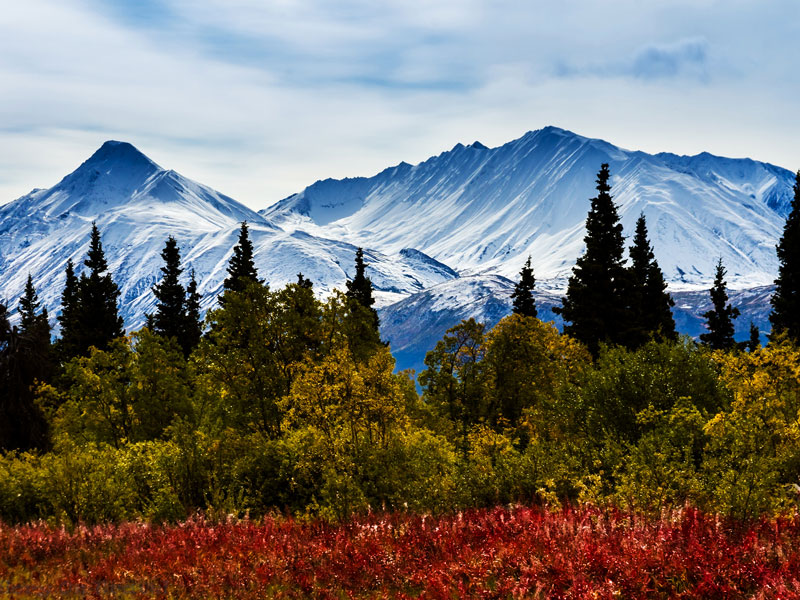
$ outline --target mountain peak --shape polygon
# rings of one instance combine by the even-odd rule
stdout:
[[[116,165],[137,168],[143,167],[155,170],[162,170],[159,166],[131,144],[123,141],[109,140],[104,143],[82,166],[90,166],[95,167],[109,165],[107,166]]]

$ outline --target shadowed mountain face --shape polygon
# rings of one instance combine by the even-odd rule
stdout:
[[[548,289],[561,289],[583,247],[584,224],[601,162],[610,163],[612,190],[627,234],[631,236],[637,217],[644,212],[657,258],[674,290],[703,287],[712,281],[717,260],[721,255],[727,268],[729,285],[740,288],[772,284],[777,268],[775,249],[791,199],[794,175],[785,169],[747,159],[728,159],[705,154],[690,157],[627,151],[600,140],[590,139],[550,126],[491,150],[478,143],[461,145],[415,166],[402,163],[369,178],[321,181],[261,212],[287,230],[304,230],[389,252],[410,245],[466,274],[495,273],[514,278],[529,254],[538,280]]]

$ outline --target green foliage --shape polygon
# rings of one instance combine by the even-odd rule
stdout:
[[[17,522],[40,518],[68,524],[140,518],[173,522],[202,510],[213,519],[279,512],[341,520],[354,513],[381,509],[441,512],[500,503],[535,502],[554,506],[575,501],[620,505],[635,511],[657,512],[687,503],[739,517],[795,508],[800,481],[800,350],[784,335],[765,348],[713,352],[686,339],[653,338],[635,348],[599,345],[596,360],[582,343],[533,317],[512,313],[490,330],[471,318],[450,329],[426,358],[426,368],[420,375],[421,397],[408,373],[394,373],[395,360],[375,332],[371,309],[345,294],[335,293],[323,304],[315,298],[312,283],[299,274],[297,282],[275,291],[254,280],[238,291],[227,290],[223,306],[208,315],[209,332],[187,361],[177,341],[143,330],[67,362],[60,378],[37,386],[30,402],[53,430],[54,448],[41,454],[14,450],[0,456],[0,520]],[[6,377],[26,337],[9,326],[4,309],[0,311],[0,352]]]
[[[235,247],[227,269],[228,276],[223,283],[223,288],[226,292],[230,291],[239,292],[243,291],[252,284],[258,282],[258,276],[254,261],[254,254],[252,242],[249,237],[249,229],[246,221],[242,221],[238,241]],[[219,302],[223,305],[227,298],[227,294],[223,294]]]
[[[700,335],[701,342],[713,349],[730,349],[735,347],[733,320],[737,318],[740,313],[738,309],[728,304],[726,285],[724,278],[726,271],[720,258],[717,265],[714,284],[710,292],[713,308],[702,315],[707,321],[708,332]]]
[[[18,449],[25,450],[46,448],[48,444],[48,425],[39,407],[35,404],[33,389],[37,382],[49,379],[52,370],[49,333],[49,325],[46,320],[46,313],[35,315],[35,307],[31,308],[30,321],[27,328],[21,332],[10,324],[6,307],[0,303],[0,450]]]
[[[123,335],[123,322],[118,313],[117,303],[120,293],[109,272],[97,226],[93,222],[89,250],[84,263],[90,272],[82,274],[78,283],[74,328],[70,333],[75,338],[66,341],[65,346],[77,349],[76,355],[87,355],[91,346],[103,350],[107,349],[112,341]]]
[[[531,257],[529,256],[525,264],[520,272],[520,280],[516,283],[512,297],[513,302],[512,309],[512,313],[534,318],[537,317],[537,311],[533,294],[535,283],[535,279],[531,265]]]
[[[794,188],[794,194],[789,215],[785,224],[783,234],[776,248],[779,264],[778,277],[775,281],[776,288],[771,300],[773,310],[769,317],[775,334],[785,331],[788,336],[796,341],[800,341],[800,171],[798,171]]]
[[[625,338],[625,346],[635,349],[653,336],[674,340],[677,336],[671,309],[674,305],[674,301],[666,290],[666,282],[656,260],[648,238],[645,217],[643,213],[636,222],[634,242],[630,249],[631,264],[628,270],[629,278],[629,285],[627,293],[628,309]]]
[[[594,356],[598,355],[600,343],[623,343],[627,317],[626,312],[627,273],[624,266],[622,226],[610,192],[608,164],[602,164],[597,179],[598,195],[591,200],[591,207],[586,220],[585,253],[578,258],[569,281],[566,295],[562,300],[562,307],[556,307],[555,312],[563,316],[565,323],[564,331],[586,345]]]
[[[379,326],[379,319],[376,311],[373,306],[374,305],[373,290],[371,279],[365,274],[367,264],[363,260],[363,249],[359,247],[356,252],[355,259],[355,274],[352,280],[347,280],[346,285],[347,289],[346,296],[355,301],[362,307],[367,310],[370,316],[369,322],[376,336],[378,334]]]
[[[172,421],[178,417],[189,418],[192,412],[191,399],[191,376],[182,354],[174,340],[167,340],[144,329],[129,337],[115,339],[107,351],[93,349],[90,356],[73,359],[65,368],[67,386],[64,392],[64,401],[57,410],[55,421],[56,430],[67,434],[78,442],[103,442],[118,448],[126,443],[161,438]]]

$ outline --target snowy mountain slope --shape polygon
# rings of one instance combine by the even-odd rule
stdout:
[[[260,276],[276,288],[296,279],[299,270],[312,280],[321,296],[343,286],[348,276],[353,276],[356,247],[345,242],[320,238],[301,231],[285,232],[239,202],[157,165],[128,143],[109,141],[75,171],[49,190],[37,190],[0,208],[0,297],[15,306],[30,272],[41,299],[53,317],[58,311],[66,261],[71,258],[79,272],[88,246],[91,222],[95,220],[100,230],[109,267],[121,291],[121,311],[129,329],[142,326],[145,314],[153,310],[154,300],[150,288],[157,282],[162,261],[159,256],[168,235],[174,235],[181,249],[186,280],[190,269],[195,269],[205,309],[212,306],[226,276],[227,263],[236,242],[241,221],[248,220]],[[452,270],[418,251],[406,250],[386,254],[366,249],[365,253],[379,302],[387,303],[458,275]]]
[[[391,252],[410,245],[451,266],[456,265],[462,274],[495,273],[514,278],[529,254],[543,288],[562,289],[583,246],[584,224],[601,162],[610,163],[613,191],[627,235],[631,235],[635,221],[641,212],[646,215],[657,258],[673,289],[697,289],[712,281],[717,258],[723,256],[730,286],[740,288],[771,284],[777,269],[774,247],[780,235],[791,197],[794,175],[785,169],[747,159],[729,159],[703,154],[692,157],[627,151],[600,140],[590,139],[550,126],[491,150],[477,142],[468,146],[459,145],[418,165],[399,164],[369,178],[320,181],[260,213],[288,231],[302,230]]]
[[[412,368],[420,372],[427,351],[431,350],[447,331],[463,319],[474,318],[491,328],[501,319],[511,313],[514,282],[500,275],[475,275],[444,282],[379,310],[382,338],[389,341],[399,369]],[[755,323],[763,334],[769,331],[769,301],[774,290],[774,285],[729,292],[730,302],[739,308],[742,314],[735,322],[737,340],[748,340],[750,322]],[[696,338],[706,330],[702,314],[711,308],[710,293],[706,290],[672,292],[675,305],[673,312],[677,329],[682,333]],[[537,290],[535,294],[539,318],[544,321],[553,321],[560,331],[564,325],[562,319],[553,313],[553,307],[561,305],[561,294]],[[767,338],[762,334],[762,344]]]

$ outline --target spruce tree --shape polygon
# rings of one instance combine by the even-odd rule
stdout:
[[[726,271],[720,258],[717,265],[714,284],[710,292],[713,308],[702,315],[707,321],[708,332],[700,335],[701,342],[713,349],[729,349],[735,347],[733,319],[737,318],[740,313],[738,309],[728,304],[728,297],[724,278]]]
[[[81,353],[79,347],[79,325],[78,321],[79,315],[79,281],[75,274],[73,262],[69,258],[65,271],[65,283],[61,298],[61,311],[57,318],[60,325],[60,338],[57,342],[57,349],[60,359],[65,362]]]
[[[233,291],[240,292],[244,290],[250,283],[259,281],[254,261],[253,245],[249,237],[249,230],[246,221],[242,221],[241,228],[237,244],[235,247],[227,269],[228,275],[223,284],[224,291]]]
[[[371,279],[365,275],[366,265],[363,258],[363,248],[358,248],[356,252],[355,261],[356,272],[354,278],[346,282],[347,290],[345,294],[349,305],[345,328],[350,348],[357,360],[366,360],[382,344],[379,331],[379,318],[377,312],[373,306],[374,302]]]
[[[102,245],[99,230],[93,221],[89,250],[84,263],[90,272],[81,274],[78,288],[77,333],[79,354],[86,354],[90,347],[106,350],[111,341],[123,334],[123,321],[118,312],[117,304],[120,293],[109,272]]]
[[[783,234],[777,246],[777,255],[780,263],[778,277],[775,281],[776,289],[771,301],[772,307],[770,318],[773,333],[777,334],[785,331],[788,336],[796,341],[800,341],[800,171],[797,171],[793,197],[790,212],[785,225]]]
[[[0,303],[0,450],[20,450],[45,449],[48,443],[47,423],[35,400],[35,383],[49,381],[52,374],[52,369],[49,322],[46,311],[36,315],[37,298],[29,279],[30,286],[26,286],[26,295],[20,302],[22,315],[26,322],[21,331],[9,323],[7,307]],[[27,307],[33,307],[29,313]]]
[[[21,328],[23,332],[27,332],[35,328],[40,316],[36,314],[40,305],[33,283],[32,277],[29,273],[27,280],[23,297],[19,300],[19,311],[21,319]]]
[[[537,310],[533,293],[535,283],[535,279],[531,265],[531,257],[529,256],[525,264],[520,271],[520,279],[515,285],[512,295],[513,302],[512,313],[535,318],[537,317]]]
[[[374,327],[377,332],[379,321],[377,312],[373,307],[374,303],[372,282],[370,278],[365,275],[366,265],[363,258],[363,249],[359,247],[356,252],[355,259],[355,266],[356,270],[354,278],[346,282],[347,291],[346,296],[357,301],[363,307],[371,311],[374,317]]]
[[[746,343],[746,347],[749,352],[753,352],[757,350],[760,346],[760,332],[758,326],[751,321],[750,324],[749,334],[749,339]]]
[[[586,220],[585,252],[577,261],[568,284],[567,294],[562,300],[562,307],[555,307],[554,312],[561,314],[565,322],[564,331],[586,345],[595,357],[598,353],[600,343],[620,343],[624,338],[626,315],[626,274],[624,255],[624,240],[617,210],[610,193],[608,164],[602,164],[597,180],[598,195],[591,200],[591,207]]]
[[[41,361],[46,364],[41,365],[40,372],[49,374],[52,364],[51,330],[48,313],[45,307],[39,312],[40,303],[30,273],[26,283],[24,295],[19,302],[19,312],[21,317],[20,328],[20,333],[28,342],[34,355],[38,356]],[[41,381],[45,381],[46,377],[41,377]]]
[[[190,280],[186,289],[185,308],[183,316],[183,327],[179,342],[184,352],[184,355],[188,357],[192,350],[199,344],[202,333],[202,320],[200,314],[200,306],[201,296],[197,291],[197,284],[194,270],[192,270]]]
[[[186,291],[179,281],[179,277],[183,271],[180,266],[180,252],[174,237],[169,236],[161,253],[165,265],[161,268],[162,278],[160,282],[152,288],[154,294],[157,300],[156,311],[152,319],[152,328],[155,333],[167,338],[174,338],[180,342],[186,327],[185,316],[185,301]]]
[[[653,250],[649,242],[645,216],[641,214],[637,221],[633,243],[629,250],[631,264],[628,270],[628,290],[626,295],[629,309],[626,329],[625,344],[631,348],[636,348],[654,336],[672,340],[677,337],[671,309],[675,302],[666,290],[667,285],[662,272],[655,258]]]

